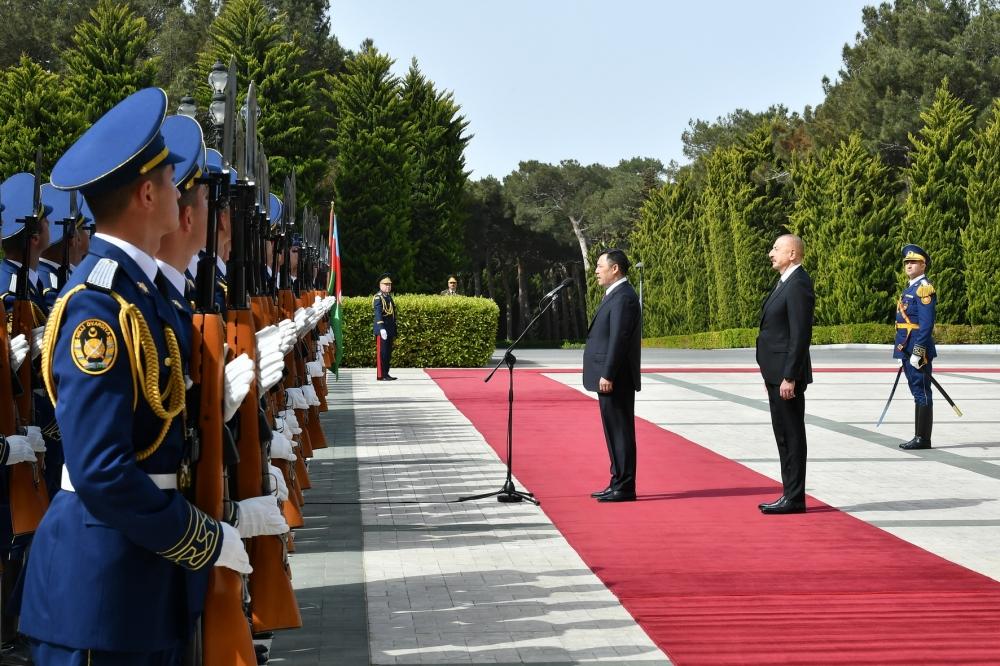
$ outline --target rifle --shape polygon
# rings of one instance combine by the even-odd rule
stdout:
[[[209,187],[206,256],[199,261],[193,322],[193,340],[190,373],[193,384],[188,400],[194,420],[194,505],[218,521],[234,522],[233,507],[229,495],[228,470],[238,463],[238,456],[225,428],[222,413],[226,338],[223,319],[217,308],[214,297],[218,217],[221,203],[228,194],[229,176],[225,154],[223,174],[206,174],[196,181]],[[196,664],[232,664],[236,666],[254,666],[257,661],[245,605],[246,581],[241,574],[225,567],[213,567],[209,577],[204,609],[195,646]],[[236,80],[235,61],[231,60],[226,95],[228,125],[234,110]]]
[[[36,462],[20,463],[10,467],[9,500],[14,536],[32,533],[36,530],[49,503],[49,497],[41,471],[44,464],[44,456],[36,456]],[[37,234],[43,213],[40,191],[40,174],[41,148],[36,153],[32,214],[23,219],[23,255],[16,282],[15,297],[11,323],[11,335],[24,334],[30,344],[32,340],[32,329],[44,322],[36,320],[36,308],[29,295],[29,267],[32,236]],[[17,373],[17,378],[22,390],[15,398],[18,426],[30,426],[33,419],[33,372],[31,358],[26,358]]]
[[[232,219],[232,255],[226,272],[230,279],[229,298],[227,305],[227,336],[230,349],[237,355],[245,353],[256,362],[256,328],[248,297],[246,269],[247,234],[251,215],[255,215],[257,142],[256,121],[257,107],[255,83],[251,82],[247,95],[246,134],[246,149],[240,156],[246,163],[237,166],[241,179],[237,184]],[[254,632],[302,627],[302,620],[291,584],[285,541],[281,536],[259,536],[251,539],[247,548],[254,571],[250,576],[251,614]],[[236,478],[240,499],[272,494],[270,475],[265,464],[269,430],[263,432],[258,392],[254,382],[238,413],[240,435],[238,445],[240,461]]]

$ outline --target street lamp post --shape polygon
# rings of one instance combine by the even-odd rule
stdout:
[[[216,148],[221,150],[222,134],[222,129],[225,122],[226,104],[225,88],[228,82],[228,70],[220,61],[216,61],[208,75],[208,82],[214,92],[209,107],[209,117],[213,127],[214,140]]]

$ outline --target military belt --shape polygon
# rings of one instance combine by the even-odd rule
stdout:
[[[917,330],[921,327],[917,323],[905,322],[895,322],[896,329],[904,329],[908,331]]]
[[[149,477],[157,487],[163,490],[176,490],[178,487],[176,474],[148,474]],[[62,472],[61,489],[75,493],[75,489],[70,478],[67,468],[64,466]]]

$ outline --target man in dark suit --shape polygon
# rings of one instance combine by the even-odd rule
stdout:
[[[756,347],[756,358],[767,389],[773,429],[780,458],[783,494],[777,501],[759,505],[761,512],[767,514],[801,513],[805,511],[805,485],[807,446],[804,420],[805,412],[804,392],[813,379],[809,352],[815,300],[812,280],[801,265],[804,247],[801,238],[791,234],[778,237],[769,253],[772,268],[782,276],[763,304]]]
[[[606,489],[591,494],[600,502],[635,501],[636,449],[634,414],[635,392],[640,390],[641,313],[637,294],[626,278],[631,263],[622,250],[614,249],[599,255],[595,271],[598,284],[605,289],[605,295],[590,325],[583,358],[583,381],[585,389],[599,392],[598,400],[611,464],[611,479]]]

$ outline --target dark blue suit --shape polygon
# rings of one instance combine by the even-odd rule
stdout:
[[[635,494],[636,474],[636,449],[634,412],[635,394],[641,387],[640,361],[641,349],[641,315],[638,297],[633,287],[626,281],[614,287],[603,299],[590,324],[583,357],[583,387],[590,391],[598,391],[601,377],[612,382],[612,392],[597,394],[611,464],[610,490],[627,494]]]
[[[384,294],[380,292],[373,297],[373,328],[376,341],[376,348],[377,378],[381,379],[389,375],[391,363],[391,357],[394,340],[397,336],[396,312],[394,303],[391,294]],[[383,341],[380,331],[386,330],[387,338]]]
[[[59,281],[58,276],[58,267],[54,267],[43,259],[40,259],[37,270],[42,288],[42,293],[47,311],[51,310],[60,292],[62,285]]]
[[[937,297],[933,286],[922,276],[915,283],[905,287],[897,304],[896,317],[896,332],[893,357],[902,360],[904,372],[916,405],[932,405],[931,380],[932,362],[936,355],[933,333]],[[923,358],[923,363],[919,369],[912,366],[909,358],[914,354]]]
[[[221,525],[193,507],[177,490],[158,488],[150,474],[176,475],[183,455],[182,417],[165,420],[152,411],[141,382],[133,382],[137,365],[119,323],[119,314],[126,308],[146,321],[159,373],[159,389],[166,392],[176,368],[168,367],[167,330],[180,332],[183,326],[176,309],[125,252],[95,236],[88,255],[66,285],[65,302],[51,354],[51,380],[58,397],[56,415],[62,430],[67,471],[75,489],[57,494],[36,533],[29,560],[20,631],[43,643],[34,654],[60,649],[45,645],[120,653],[133,652],[131,663],[150,663],[144,655],[178,650],[187,642],[195,617],[201,612],[209,572],[222,548]],[[169,424],[164,439],[156,444],[165,422]],[[117,269],[98,277],[112,262]]]

